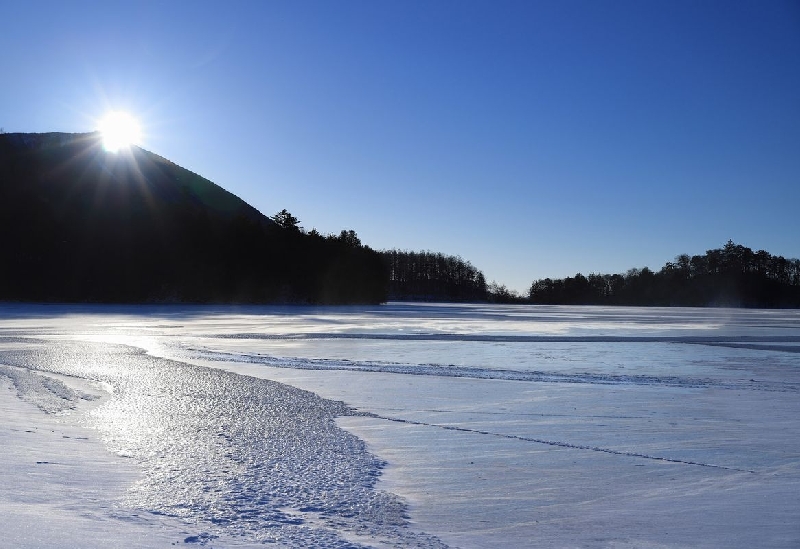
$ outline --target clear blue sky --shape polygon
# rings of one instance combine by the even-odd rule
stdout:
[[[624,271],[631,267],[659,268],[679,253],[697,254],[733,241],[789,257],[800,257],[800,2],[775,0],[565,1],[331,1],[279,1],[227,2],[3,2],[0,6],[0,123],[6,132],[90,131],[107,109],[127,110],[140,119],[144,129],[143,146],[216,182],[269,215],[287,207],[306,227],[328,233],[351,227],[372,248],[427,249],[465,257],[492,279],[524,292],[535,278]]]

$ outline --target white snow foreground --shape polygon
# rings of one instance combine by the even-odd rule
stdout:
[[[569,548],[792,548],[800,546],[800,311],[765,311],[566,307],[465,306],[392,304],[377,308],[5,307],[0,310],[0,443],[4,453],[0,482],[0,547],[264,547],[451,547],[465,549],[536,547]]]

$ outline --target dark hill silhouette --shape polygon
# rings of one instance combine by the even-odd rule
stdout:
[[[0,134],[0,241],[4,258],[0,278],[0,300],[131,302],[300,302],[323,303],[380,302],[385,300],[388,278],[379,254],[360,244],[285,229],[234,195],[206,179],[138,146],[117,154],[104,151],[99,134]]]

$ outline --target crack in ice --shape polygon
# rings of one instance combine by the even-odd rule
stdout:
[[[635,452],[629,452],[600,447],[576,444],[560,441],[556,441],[523,436],[498,433],[476,429],[472,429],[450,425],[442,425],[407,419],[390,417],[366,412],[362,416],[393,422],[414,425],[438,428],[445,430],[492,436],[500,438],[530,442],[557,447],[598,452],[621,456],[645,459],[679,464],[696,466],[737,472],[756,473],[756,471],[734,467],[651,455]]]

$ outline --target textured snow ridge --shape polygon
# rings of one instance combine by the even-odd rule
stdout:
[[[59,380],[33,373],[29,370],[0,364],[0,377],[5,377],[12,383],[19,397],[35,405],[44,412],[53,414],[75,409],[77,403],[81,400],[96,400],[96,396],[74,390],[66,386]]]
[[[624,384],[628,385],[659,386],[686,388],[708,388],[800,393],[800,384],[789,381],[756,381],[752,379],[737,380],[733,379],[725,380],[687,376],[661,375],[626,375],[587,372],[574,374],[544,371],[486,368],[439,364],[405,364],[388,362],[280,357],[258,354],[222,352],[195,348],[184,349],[190,358],[264,365],[269,367],[314,370],[339,370],[390,373],[410,375],[539,382],[614,385]]]
[[[630,336],[596,335],[555,336],[551,335],[509,335],[453,333],[404,333],[400,334],[315,332],[311,333],[271,334],[254,333],[214,334],[210,337],[217,339],[311,340],[326,339],[366,339],[398,341],[494,342],[527,343],[567,343],[571,342],[594,343],[674,343],[701,344],[740,347],[744,344],[783,343],[787,342],[800,343],[800,336],[751,336],[747,335],[725,336],[671,336],[667,335],[649,336],[640,335]],[[790,347],[788,352],[798,352],[798,347]],[[778,347],[779,350],[787,350],[782,347]]]
[[[144,476],[129,492],[128,505],[153,513],[182,518],[200,533],[185,542],[210,543],[218,536],[241,536],[251,541],[294,547],[344,548],[377,547],[446,548],[438,539],[408,528],[405,504],[394,495],[374,489],[384,463],[368,452],[363,441],[336,426],[334,418],[355,413],[342,403],[323,399],[315,394],[278,383],[152,357],[129,347],[103,344],[65,343],[56,350],[14,350],[0,353],[1,364],[0,375],[10,378],[21,395],[42,395],[40,401],[80,399],[62,384],[30,370],[75,376],[101,382],[112,388],[113,397],[91,413],[90,425],[100,430],[112,451],[136,459],[144,468]]]

